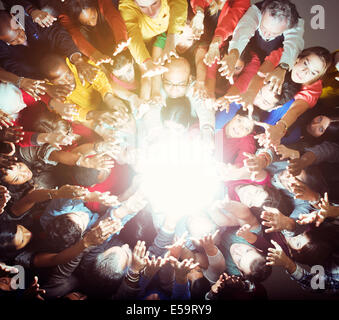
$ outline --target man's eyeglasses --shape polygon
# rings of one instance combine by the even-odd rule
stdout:
[[[184,83],[177,83],[179,84],[173,83],[171,82],[166,79],[163,78],[163,81],[164,85],[170,86],[173,87],[178,87],[183,88],[188,86],[188,81]]]

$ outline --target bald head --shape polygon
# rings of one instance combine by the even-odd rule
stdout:
[[[180,58],[174,59],[169,63],[164,66],[169,70],[163,74],[163,86],[165,91],[170,98],[177,98],[182,97],[186,95],[186,91],[188,87],[190,79],[191,71],[190,64],[185,58],[181,57]]]

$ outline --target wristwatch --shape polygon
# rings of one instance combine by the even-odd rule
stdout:
[[[279,67],[287,71],[289,71],[290,68],[288,64],[286,63],[281,63],[280,62]]]

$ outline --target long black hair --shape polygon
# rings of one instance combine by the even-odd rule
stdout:
[[[17,223],[3,222],[1,223],[0,224],[0,259],[3,254],[5,254],[11,252],[15,252],[16,248],[14,244],[14,239],[17,232]]]
[[[98,4],[97,0],[69,0],[65,5],[65,13],[69,16],[76,21],[78,21],[80,15],[83,10],[91,8],[95,8],[98,12]]]

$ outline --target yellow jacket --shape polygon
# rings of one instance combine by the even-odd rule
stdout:
[[[164,32],[176,34],[181,33],[186,22],[187,18],[187,13],[188,7],[187,0],[161,0],[162,3],[160,11],[157,17],[152,19],[146,15],[142,13],[139,7],[134,0],[120,0],[119,7],[120,13],[125,22],[130,39],[131,37],[131,41],[129,48],[132,55],[138,64],[142,64],[146,60],[151,57],[144,43],[149,41],[154,37]]]
[[[323,99],[331,99],[336,98],[339,102],[339,82],[334,78],[339,77],[339,73],[335,66],[332,66],[327,72],[322,80],[323,84],[323,89],[322,94],[320,98]],[[334,54],[339,51],[338,49]]]
[[[92,85],[86,81],[84,87],[79,78],[76,67],[67,58],[66,62],[69,68],[72,72],[75,78],[76,86],[75,90],[67,97],[65,103],[76,104],[79,112],[79,116],[74,116],[73,121],[86,121],[86,116],[89,111],[94,110],[99,107],[106,94],[109,93],[113,94],[113,90],[106,76],[103,71],[99,70],[98,74]],[[95,65],[95,64],[89,61],[90,64]]]

